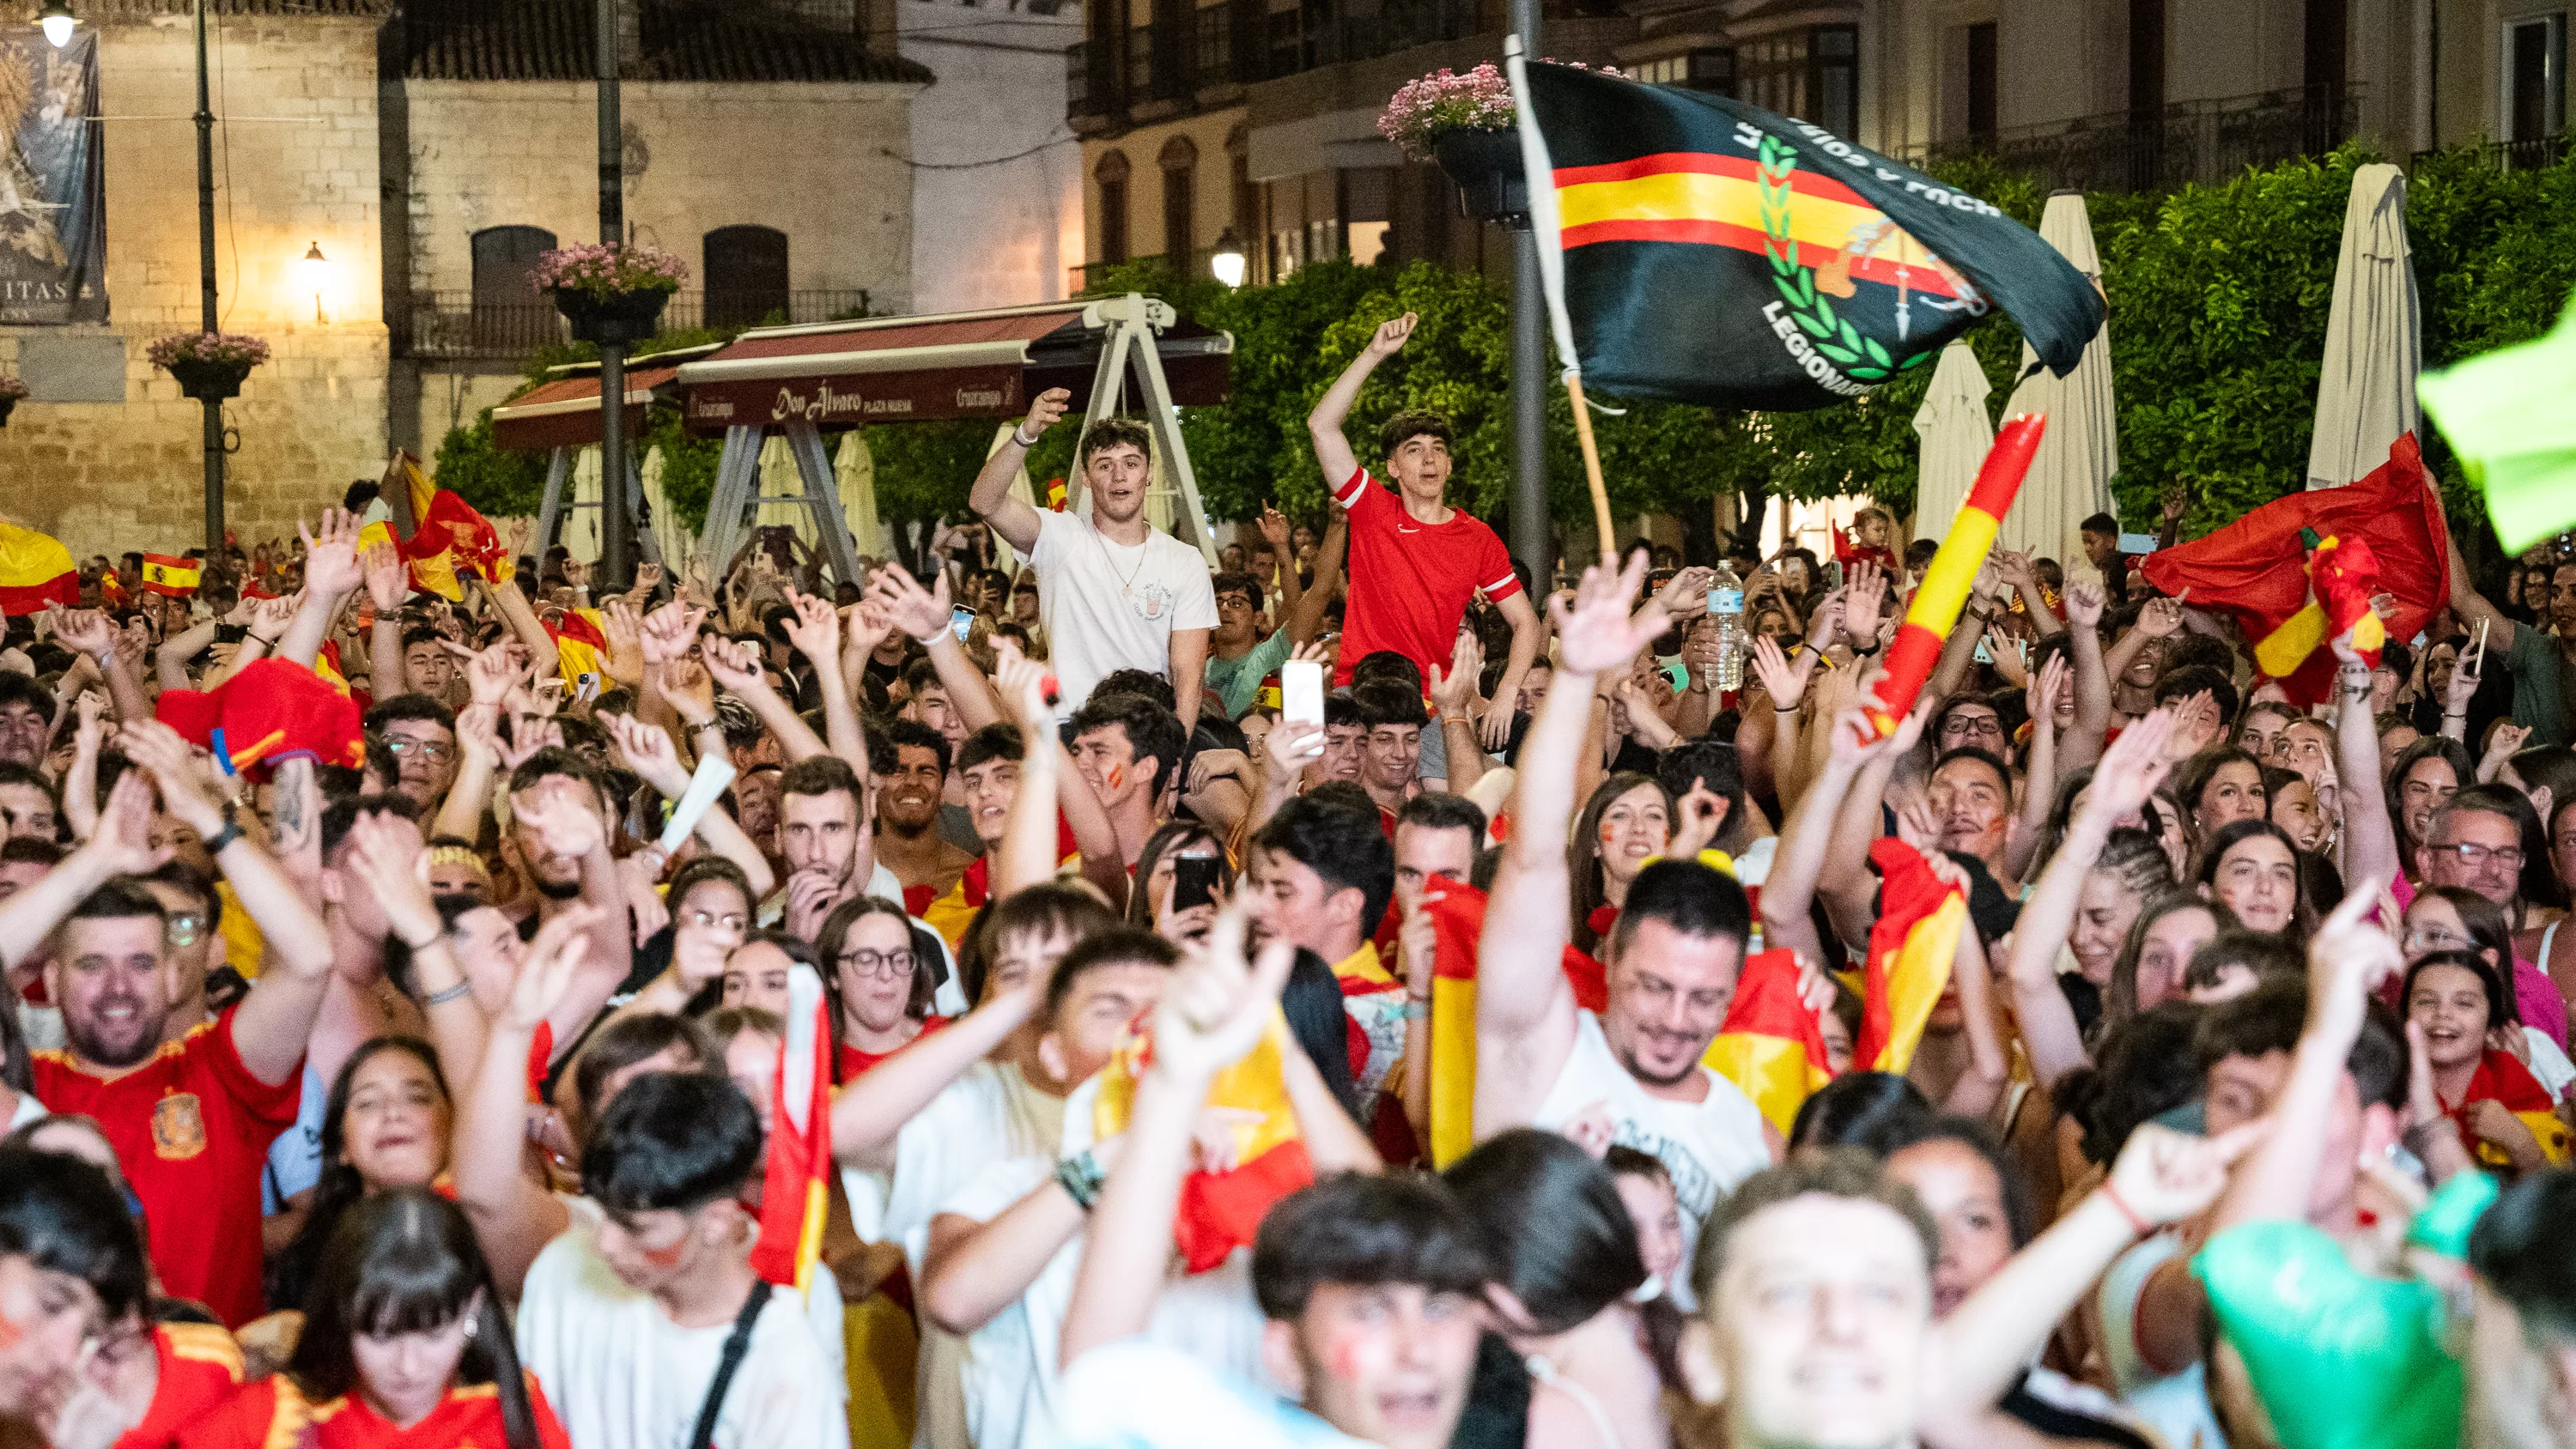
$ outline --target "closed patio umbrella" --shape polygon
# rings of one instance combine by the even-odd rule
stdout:
[[[1990,383],[1966,341],[1953,341],[1943,348],[1925,398],[1913,420],[1921,443],[1915,537],[1938,539],[1946,535],[1993,440],[1994,430],[1988,411]]]
[[[2309,490],[2337,486],[2363,478],[2387,461],[2392,443],[2418,425],[2416,383],[2421,361],[2421,318],[2405,223],[2406,180],[2396,165],[2374,163],[2360,167],[2354,175],[2342,237],[2328,322],[2307,477]]]
[[[2014,390],[2004,415],[2045,412],[2048,423],[2026,480],[1999,534],[2002,545],[2068,564],[2082,556],[2079,529],[2083,519],[2111,508],[2109,481],[2117,469],[2117,432],[2114,411],[2108,321],[2089,341],[2075,369],[2062,378],[2032,368],[2037,356],[2026,344],[2021,357],[2025,378]],[[2048,199],[2039,231],[2042,237],[2099,288],[2102,269],[2082,194],[2062,191]]]

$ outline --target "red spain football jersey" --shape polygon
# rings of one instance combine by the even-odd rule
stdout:
[[[239,1389],[244,1371],[242,1350],[227,1330],[213,1325],[186,1323],[156,1324],[153,1335],[159,1373],[155,1394],[142,1420],[117,1440],[112,1449],[174,1449],[185,1430],[231,1398]]]
[[[36,1052],[32,1067],[37,1098],[52,1112],[85,1114],[99,1121],[145,1211],[150,1255],[167,1295],[203,1302],[234,1329],[263,1313],[259,1178],[270,1143],[296,1119],[302,1082],[301,1066],[279,1085],[261,1082],[246,1068],[232,1042],[233,1010],[227,1011],[123,1073],[105,1074],[79,1064],[64,1051]]]
[[[313,1449],[497,1449],[505,1443],[502,1412],[494,1385],[451,1386],[444,1402],[406,1430],[377,1413],[361,1394],[355,1392],[310,1404],[286,1375],[280,1374],[244,1387],[226,1404],[179,1438],[184,1449],[262,1449],[282,1445]],[[570,1442],[533,1376],[526,1378],[540,1449],[570,1449]]]

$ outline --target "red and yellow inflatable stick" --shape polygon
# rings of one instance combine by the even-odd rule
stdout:
[[[2285,679],[2297,672],[2319,645],[2348,631],[2353,634],[2353,647],[2365,663],[2375,668],[2386,639],[2386,630],[2371,605],[2372,596],[2380,591],[2380,576],[2375,557],[2366,541],[2329,536],[2314,542],[2308,562],[2310,599],[2299,612],[2256,643],[2255,657],[2263,675]]]
[[[2000,430],[1966,499],[1932,561],[1889,650],[1886,674],[1879,680],[1868,712],[1880,737],[1892,735],[1933,672],[1947,636],[1958,617],[2030,465],[2045,427],[2045,414],[2018,415]]]

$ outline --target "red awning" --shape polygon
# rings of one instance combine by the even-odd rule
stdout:
[[[543,451],[557,448],[595,446],[601,441],[601,379],[594,368],[585,374],[563,377],[543,384],[493,409],[494,438],[499,447],[517,450]],[[674,382],[680,368],[676,361],[659,365],[639,365],[626,371],[626,438],[635,439],[644,427],[644,411],[655,389]]]
[[[1033,395],[1055,386],[1072,390],[1074,409],[1086,408],[1106,326],[1095,312],[1101,303],[1067,302],[969,313],[801,325],[748,331],[726,348],[679,369],[689,429],[718,434],[730,426],[766,426],[798,416],[826,429],[877,422],[1019,417]],[[1225,399],[1231,336],[1179,321],[1159,302],[1147,302],[1166,322],[1158,334],[1158,352],[1176,405],[1213,405]]]

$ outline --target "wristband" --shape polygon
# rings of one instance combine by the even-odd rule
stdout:
[[[233,806],[227,802],[224,808],[224,825],[220,831],[202,842],[207,855],[210,859],[219,855],[232,844],[244,837]]]
[[[1023,436],[1021,429],[1023,425],[1015,425],[1012,435],[1013,441],[1024,450],[1033,448],[1036,442],[1042,439],[1043,431],[1038,438],[1031,438]]]
[[[430,994],[423,999],[423,1007],[435,1007],[448,1004],[463,998],[471,992],[470,982],[460,980],[457,984]]]
[[[1800,706],[1794,705],[1782,706],[1775,704],[1774,709],[1775,715],[1791,715],[1799,712]]]
[[[1092,1151],[1087,1148],[1078,1155],[1060,1160],[1054,1169],[1053,1177],[1081,1209],[1088,1212],[1096,1203],[1105,1183],[1105,1177]]]
[[[1409,997],[1404,1015],[1407,1020],[1427,1020],[1431,1015],[1431,1003],[1425,999]]]
[[[245,630],[247,640],[257,642],[264,648],[271,648],[275,646],[276,640],[257,635],[255,631]]]
[[[2128,1223],[2135,1237],[2146,1237],[2154,1231],[2154,1227],[2133,1210],[2121,1199],[2112,1183],[2106,1180],[2098,1191],[2100,1196],[2110,1204]]]

